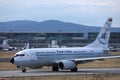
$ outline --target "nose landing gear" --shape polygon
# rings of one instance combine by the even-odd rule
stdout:
[[[24,69],[23,67],[22,72],[25,73],[26,71],[25,67]]]
[[[26,68],[22,66],[19,66],[19,67],[22,71],[24,74],[26,72]]]

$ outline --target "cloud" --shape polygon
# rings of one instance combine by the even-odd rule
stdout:
[[[45,5],[49,6],[50,5],[54,5],[52,6],[57,5],[66,5],[64,4],[68,5],[72,5],[87,6],[96,6],[94,5],[101,6],[110,5],[114,2],[112,1],[111,3],[111,0],[110,1],[102,0],[97,1],[99,0],[58,0],[60,1],[56,0],[0,0],[0,3],[4,5],[6,4],[7,5],[11,5],[20,6],[18,5],[25,6],[38,6],[39,5],[40,6]]]
[[[120,8],[119,10],[120,4],[119,6],[120,1],[118,0],[84,0],[0,0],[0,11],[1,9],[0,16],[0,21],[16,20],[23,19],[28,19],[33,20],[40,21],[48,19],[56,19],[65,21],[70,22],[68,21],[72,22],[84,24],[93,25],[93,24],[98,25],[102,23],[103,23],[104,19],[105,19],[110,16],[112,16],[117,20],[117,23],[113,25],[117,25],[116,24],[120,26],[120,23],[118,23],[118,21],[120,22],[119,18],[118,19],[120,12]],[[97,22],[92,22],[91,19],[95,20]]]

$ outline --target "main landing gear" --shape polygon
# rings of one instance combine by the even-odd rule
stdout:
[[[57,63],[54,63],[52,68],[52,72],[53,70],[55,72],[56,70],[56,72],[59,71],[59,68]]]
[[[71,72],[77,72],[78,70],[78,68],[76,67],[73,69],[71,69]]]
[[[52,69],[52,71],[56,72],[59,71],[59,67],[57,63],[54,63]],[[78,68],[76,67],[72,69],[71,68],[71,72],[77,72],[78,70]]]

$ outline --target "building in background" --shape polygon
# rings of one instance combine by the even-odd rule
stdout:
[[[3,39],[7,39],[10,41],[8,42],[10,46],[22,48],[20,47],[23,47],[25,43],[30,43],[30,47],[32,47],[37,48],[35,47],[43,48],[48,47],[49,44],[50,46],[51,41],[55,41],[55,45],[57,44],[60,48],[62,46],[71,47],[79,47],[84,46],[92,42],[97,36],[98,32],[88,32],[88,34],[84,33],[77,32],[79,33],[71,32],[72,33],[68,32],[70,33],[64,32],[60,32],[46,33],[48,32],[44,33],[46,32],[42,33],[28,32],[11,32],[13,33],[9,32],[0,32],[0,41],[1,43]],[[120,47],[120,32],[111,32],[110,41],[110,47]],[[54,43],[54,42],[52,43],[53,45]]]

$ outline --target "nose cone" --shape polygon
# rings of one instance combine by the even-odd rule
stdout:
[[[13,65],[14,62],[14,57],[10,59],[10,61]]]

